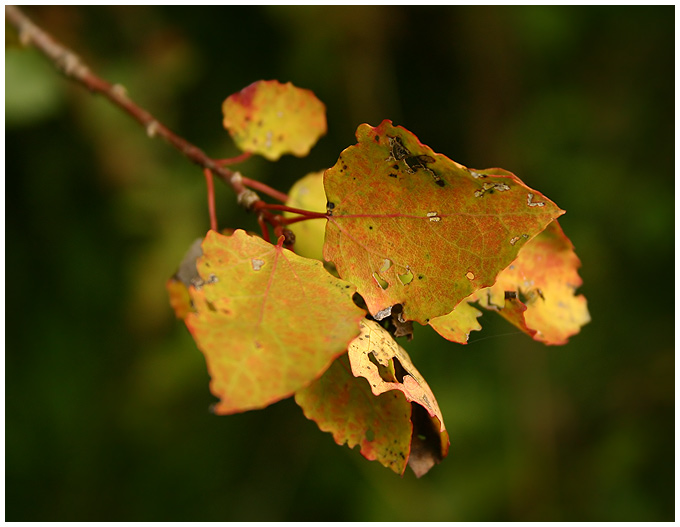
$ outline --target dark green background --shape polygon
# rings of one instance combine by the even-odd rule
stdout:
[[[328,107],[329,132],[306,159],[287,157],[275,164],[257,158],[241,166],[244,174],[285,190],[306,172],[332,166],[343,148],[353,144],[356,125],[390,119],[414,132],[426,144],[468,167],[506,167],[568,211],[560,222],[577,249],[592,321],[564,347],[545,347],[520,334],[494,314],[485,314],[468,347],[449,343],[423,327],[406,347],[439,400],[452,441],[450,456],[419,481],[409,472],[402,478],[331,440],[288,399],[263,410],[227,417],[210,415],[211,396],[203,357],[169,308],[164,285],[192,241],[209,228],[202,172],[102,99],[61,78],[34,50],[6,47],[6,268],[5,445],[6,520],[543,520],[674,520],[674,7],[667,7],[377,8],[263,7],[259,8],[67,7],[27,8],[27,13],[78,53],[103,77],[126,86],[130,95],[172,129],[218,158],[237,154],[221,124],[221,100],[258,79],[277,79],[313,90]],[[229,188],[218,186],[220,226],[257,229],[255,220],[239,211]]]

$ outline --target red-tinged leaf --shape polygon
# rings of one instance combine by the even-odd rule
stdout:
[[[376,128],[363,124],[357,130],[358,144],[345,149],[334,167],[325,172],[324,182],[331,216],[327,223],[324,257],[335,264],[340,276],[355,284],[373,316],[380,320],[391,306],[403,304],[403,318],[427,324],[432,318],[449,314],[459,302],[478,289],[493,285],[499,272],[513,261],[522,245],[541,231],[554,219],[564,213],[555,204],[536,191],[529,188],[514,175],[502,169],[470,170],[425,146],[410,132],[386,120]]]
[[[271,81],[257,81],[239,92],[228,97],[223,104],[223,123],[237,145],[243,151],[259,154],[270,160],[277,160],[287,152],[299,157],[306,156],[317,141],[327,131],[325,107],[311,91],[298,88],[289,83],[283,84],[271,79]]]
[[[285,205],[290,207],[315,212],[326,212],[326,197],[323,185],[323,171],[309,173],[293,185],[288,193],[289,198]],[[317,218],[294,223],[288,227],[296,235],[295,253],[305,257],[323,260],[323,249],[326,219],[322,218]],[[288,218],[298,217],[299,215],[284,211],[284,216]]]
[[[398,345],[387,331],[372,320],[363,320],[361,334],[350,343],[347,356],[336,360],[323,376],[308,387],[296,393],[296,401],[309,419],[314,420],[323,431],[331,432],[337,444],[359,445],[361,454],[369,460],[376,460],[401,475],[408,464],[419,478],[448,454],[449,440],[437,402],[428,385],[413,365],[407,353]]]
[[[326,370],[332,361],[346,350],[348,343],[359,333],[359,322],[366,313],[352,302],[353,286],[328,274],[320,262],[301,257],[279,246],[275,246],[237,229],[232,236],[224,236],[213,231],[209,232],[202,245],[203,254],[197,265],[200,281],[189,289],[195,312],[187,315],[185,321],[198,346],[205,355],[211,378],[211,391],[220,399],[215,408],[216,413],[226,414],[264,407],[291,395],[317,378]]]
[[[410,358],[404,349],[400,347],[387,331],[373,320],[363,320],[361,334],[350,343],[348,353],[353,374],[367,379],[374,395],[378,395],[394,390],[401,391],[412,405],[412,422],[413,426],[411,450],[408,461],[416,476],[420,477],[447,455],[449,446],[449,439],[438,404],[427,383],[412,363]]]
[[[406,467],[409,454],[412,433],[411,416],[411,405],[401,392],[394,390],[375,396],[365,379],[355,377],[350,368],[348,356],[344,354],[332,364],[323,376],[295,394],[295,399],[307,418],[316,422],[322,431],[331,433],[337,444],[342,445],[346,443],[351,449],[359,444],[360,452],[367,460],[377,460],[384,466],[402,475]]]
[[[479,291],[476,295],[482,307],[497,310],[504,317],[537,340],[547,344],[558,345],[567,343],[568,338],[579,332],[581,327],[590,321],[586,298],[582,295],[575,296],[575,291],[583,283],[577,271],[580,266],[580,261],[574,252],[572,243],[564,234],[558,222],[554,221],[541,233],[523,247],[515,261],[500,274],[495,285],[487,290]]]
[[[481,327],[477,319],[482,313],[464,300],[449,314],[431,319],[429,323],[435,331],[445,338],[451,341],[463,344],[467,344],[470,331],[480,331]]]

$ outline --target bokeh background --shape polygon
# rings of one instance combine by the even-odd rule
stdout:
[[[108,80],[125,85],[130,96],[175,131],[217,158],[238,153],[221,125],[221,101],[257,79],[277,79],[310,89],[327,105],[329,132],[305,159],[286,157],[276,164],[254,158],[240,167],[244,173],[285,191],[303,174],[333,165],[342,149],[354,143],[356,125],[390,119],[414,132],[426,144],[468,167],[506,167],[568,211],[560,221],[580,257],[592,322],[565,347],[545,347],[524,336],[494,314],[486,313],[467,347],[447,342],[427,328],[418,328],[415,340],[404,345],[438,397],[452,441],[450,456],[419,481],[409,470],[402,478],[331,440],[288,399],[263,410],[226,417],[213,416],[205,362],[182,323],[173,318],[164,287],[189,245],[209,228],[201,170],[103,100],[61,77],[35,50],[21,48],[7,29],[5,60],[5,323],[5,500],[7,520],[222,520],[657,521],[674,519],[674,7],[249,7],[182,8],[158,7],[32,7],[25,11]],[[240,211],[229,188],[217,186],[219,225],[257,230],[255,220]]]

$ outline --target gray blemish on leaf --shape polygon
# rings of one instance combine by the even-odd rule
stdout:
[[[476,190],[474,194],[476,198],[480,198],[487,193],[491,193],[494,191],[502,192],[510,190],[510,186],[506,184],[502,183],[489,183],[491,182],[483,184],[481,189]]]
[[[251,260],[251,264],[254,271],[259,271],[263,266],[265,262],[262,260],[255,258]]]
[[[373,317],[376,321],[380,321],[386,318],[391,315],[392,311],[392,306],[390,306],[376,313]]]
[[[442,219],[440,218],[437,212],[429,212],[428,211],[427,216],[430,222],[438,222]]]
[[[400,137],[396,136],[394,137],[388,136],[389,143],[391,151],[390,152],[390,157],[386,160],[402,160],[409,156],[410,156],[410,152],[404,145]]]
[[[197,259],[202,256],[202,248],[201,246],[203,239],[198,237],[192,244],[186,253],[174,277],[188,287],[192,285],[196,286],[196,282],[200,282],[198,289],[203,283],[196,268]]]
[[[519,236],[515,236],[510,240],[510,244],[514,246],[520,239],[520,237]]]
[[[537,207],[542,207],[546,204],[543,202],[533,202],[534,194],[532,193],[528,193],[527,196],[527,203],[529,207],[534,207],[539,206]]]
[[[402,139],[397,136],[388,136],[390,150],[390,154],[386,161],[403,161],[406,166],[405,171],[410,174],[414,174],[420,169],[427,171],[433,178],[436,184],[442,187],[446,184],[437,173],[428,166],[436,161],[432,156],[426,155],[412,155],[411,151],[404,145]]]

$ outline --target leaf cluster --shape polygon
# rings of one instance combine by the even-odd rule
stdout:
[[[402,474],[408,464],[419,478],[448,454],[449,436],[434,394],[396,338],[413,338],[413,323],[429,325],[444,338],[465,345],[471,331],[479,330],[480,309],[495,311],[535,340],[554,345],[565,344],[589,319],[585,298],[574,291],[582,284],[577,272],[580,263],[556,219],[565,212],[539,192],[526,186],[517,176],[503,169],[472,170],[423,145],[413,133],[386,120],[375,127],[363,123],[357,130],[357,143],[342,151],[334,167],[304,176],[291,188],[284,205],[246,204],[260,214],[262,237],[239,230],[223,233],[212,230],[192,246],[176,275],[168,281],[171,304],[204,354],[211,377],[210,391],[219,398],[214,412],[227,414],[261,408],[292,395],[305,414],[340,444],[358,445],[362,455]],[[286,152],[303,157],[326,130],[325,107],[311,92],[274,81],[260,81],[227,98],[223,105],[224,125],[241,150],[276,160]],[[274,228],[277,243],[270,243],[266,219]]]

